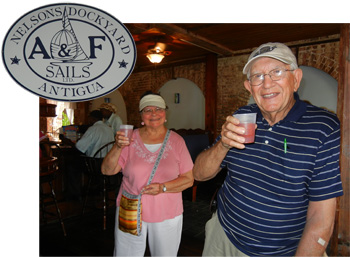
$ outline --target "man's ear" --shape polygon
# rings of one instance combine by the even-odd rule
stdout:
[[[247,91],[248,90],[249,91],[252,96],[252,94],[251,87],[249,82],[250,81],[246,80],[244,81],[244,85]]]
[[[294,87],[294,92],[298,92],[297,91],[300,85],[302,79],[303,73],[303,71],[299,68],[295,70],[294,73],[294,78],[295,82]]]

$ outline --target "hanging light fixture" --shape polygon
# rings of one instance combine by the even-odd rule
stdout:
[[[150,60],[151,63],[160,63],[164,57],[164,54],[158,53],[149,53],[145,56]]]
[[[146,53],[146,57],[150,60],[151,63],[160,63],[166,55],[168,55],[171,53],[168,51],[163,51],[158,45],[157,47],[153,49],[149,49],[147,55]]]

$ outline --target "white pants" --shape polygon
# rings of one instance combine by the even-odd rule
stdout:
[[[116,211],[115,232],[115,243],[114,256],[144,256],[146,248],[146,239],[148,238],[149,247],[151,256],[177,256],[178,251],[181,239],[183,220],[183,216],[182,214],[172,219],[157,223],[150,223],[142,221],[142,228],[141,235],[139,236],[132,235],[119,230],[118,226],[119,208],[118,206]]]

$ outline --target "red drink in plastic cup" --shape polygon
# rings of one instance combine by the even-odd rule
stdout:
[[[249,113],[245,114],[238,114],[234,115],[234,117],[240,120],[240,124],[237,126],[244,127],[245,129],[245,133],[241,136],[245,137],[245,143],[253,143],[255,140],[255,129],[256,117],[256,113]]]
[[[255,123],[241,123],[237,126],[244,127],[245,129],[245,133],[242,135],[245,139],[245,143],[253,143],[255,140]]]

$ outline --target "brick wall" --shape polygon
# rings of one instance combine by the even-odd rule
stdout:
[[[222,58],[218,60],[218,72],[217,91],[218,95],[217,104],[217,122],[216,126],[217,128],[216,135],[220,133],[223,124],[227,116],[231,114],[240,107],[246,105],[250,97],[250,93],[245,89],[243,83],[246,77],[242,72],[244,66],[247,60],[249,55],[241,55],[241,56],[226,58]]]
[[[141,95],[146,91],[150,90],[156,92],[167,82],[173,78],[179,77],[188,79],[192,81],[204,92],[205,88],[205,66],[204,62],[199,64],[196,64],[164,69],[156,69],[149,72],[145,72],[133,73],[123,85],[119,90],[124,99],[126,106],[128,120],[127,123],[132,124],[136,127],[140,127],[141,121],[141,117],[138,110],[138,105]]]
[[[310,66],[322,70],[330,75],[337,80],[338,80],[339,53],[339,42],[333,42],[333,43],[313,45],[309,46],[301,47],[299,48],[298,57],[298,64],[301,65]]]

